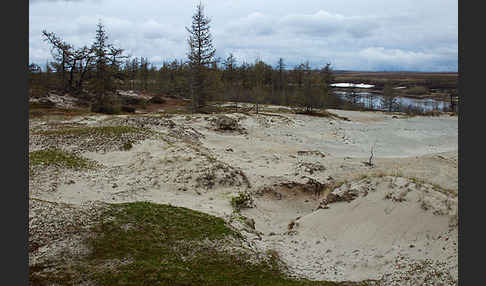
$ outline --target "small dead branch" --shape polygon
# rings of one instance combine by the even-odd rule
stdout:
[[[374,167],[373,159],[374,157],[374,151],[376,144],[376,140],[375,143],[373,145],[370,149],[370,153],[371,153],[368,161],[367,162],[363,162],[363,164],[365,164],[367,166],[372,167],[370,168]]]

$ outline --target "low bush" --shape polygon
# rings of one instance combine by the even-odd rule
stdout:
[[[125,97],[121,97],[121,103],[125,105],[145,105],[147,104],[147,100],[143,98],[131,96],[123,96]]]
[[[91,111],[93,112],[107,114],[119,114],[121,111],[121,106],[120,101],[113,96],[106,96],[103,98],[98,100],[94,103],[91,106]]]
[[[124,112],[131,113],[135,113],[136,109],[134,107],[125,105],[122,105],[121,107],[121,111]]]
[[[130,142],[125,142],[121,148],[122,150],[127,151],[133,148],[133,144]]]
[[[166,100],[163,98],[159,96],[153,96],[148,102],[152,104],[162,104],[166,103]]]
[[[405,93],[411,95],[420,95],[427,94],[429,91],[427,87],[421,86],[415,86],[405,89]]]
[[[253,207],[254,202],[252,197],[250,193],[246,192],[240,192],[238,195],[238,196],[232,198],[231,200],[231,204],[234,209],[238,212],[242,209],[246,208],[250,208]]]

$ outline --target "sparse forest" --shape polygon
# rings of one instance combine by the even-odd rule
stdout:
[[[390,112],[402,110],[412,114],[426,114],[425,110],[418,107],[410,106],[399,109],[397,96],[422,96],[426,94],[437,94],[444,98],[450,96],[451,102],[457,99],[451,94],[456,90],[438,81],[448,79],[441,77],[433,80],[425,81],[420,78],[402,82],[383,74],[371,80],[360,73],[358,78],[351,73],[342,72],[336,73],[330,63],[312,63],[305,61],[296,65],[288,64],[282,56],[276,62],[266,62],[259,57],[251,62],[242,61],[230,53],[224,58],[217,57],[211,32],[211,19],[204,14],[204,7],[199,3],[192,17],[191,26],[185,27],[187,34],[186,58],[182,59],[165,60],[161,65],[152,64],[147,57],[135,57],[124,53],[124,49],[113,45],[108,37],[104,26],[100,21],[97,26],[95,38],[91,46],[75,47],[53,32],[43,31],[42,36],[45,42],[50,45],[52,60],[44,64],[33,63],[29,65],[29,91],[31,97],[42,97],[52,91],[62,95],[69,94],[82,100],[95,112],[114,114],[124,111],[134,112],[133,99],[126,100],[120,97],[120,91],[127,91],[154,96],[154,101],[163,103],[165,97],[192,102],[185,108],[190,112],[208,113],[214,111],[214,103],[230,102],[235,112],[240,111],[238,103],[252,103],[254,111],[258,113],[262,104],[282,105],[297,108],[302,112],[309,114],[320,108],[337,108],[367,110],[372,109],[374,93],[384,94],[380,101],[383,110]],[[374,84],[377,90],[370,93],[364,100],[360,98],[360,90],[355,88],[348,89],[344,97],[337,96],[333,93],[331,84],[342,80],[356,83],[365,82]],[[397,85],[407,89],[395,90]]]
[[[210,19],[204,15],[203,5],[199,5],[193,17],[192,26],[186,27],[188,47],[187,59],[177,59],[166,61],[159,67],[143,57],[130,57],[124,54],[124,50],[110,44],[104,25],[100,22],[97,27],[95,40],[92,45],[75,48],[53,32],[43,31],[43,38],[50,45],[53,60],[48,62],[42,67],[38,64],[33,63],[29,65],[30,96],[39,97],[51,90],[89,100],[92,104],[92,110],[97,112],[116,113],[120,109],[114,97],[117,90],[128,90],[183,99],[191,99],[193,111],[201,111],[210,102],[230,101],[235,103],[235,110],[238,110],[238,102],[253,102],[258,112],[258,104],[272,104],[303,107],[308,113],[314,109],[336,104],[336,99],[329,96],[329,84],[333,82],[332,67],[328,62],[319,69],[312,69],[308,61],[292,67],[286,66],[285,59],[281,58],[275,63],[268,63],[258,58],[253,62],[241,62],[231,53],[226,59],[216,58],[210,31]]]

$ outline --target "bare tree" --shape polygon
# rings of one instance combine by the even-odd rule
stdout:
[[[388,81],[385,85],[383,90],[382,105],[384,109],[390,112],[394,111],[396,108],[397,103],[397,99],[391,84]]]
[[[303,86],[304,90],[303,93],[304,101],[304,105],[307,113],[308,112],[312,112],[312,108],[313,108],[315,104],[312,91],[312,72],[310,68],[310,67],[308,60],[303,66]]]
[[[323,83],[324,83],[328,86],[334,82],[334,76],[331,65],[330,63],[326,63],[326,65],[322,68],[320,72],[321,72]]]
[[[64,91],[68,91],[70,88],[68,85],[66,80],[67,76],[67,67],[69,66],[74,70],[74,66],[72,63],[74,59],[74,53],[73,46],[69,44],[64,41],[54,33],[43,30],[42,33],[44,40],[50,44],[51,44],[51,53],[56,63],[56,74],[61,76],[61,87]]]
[[[375,140],[374,144],[370,147],[370,156],[368,160],[369,161],[362,162],[366,165],[372,168],[373,166],[374,168],[373,158],[374,160],[374,149],[375,151],[377,141]]]
[[[78,94],[82,91],[83,85],[91,68],[93,64],[94,55],[91,48],[85,46],[81,48],[74,50],[72,54],[71,61],[66,64],[70,68],[68,84],[69,90],[76,94]]]
[[[89,72],[94,71],[95,75],[91,83],[96,94],[103,94],[107,91],[115,88],[111,79],[115,71],[117,71],[122,58],[127,58],[122,55],[123,50],[116,48],[112,45],[107,43],[108,38],[104,30],[104,26],[99,22],[95,41],[91,47],[84,46],[81,48],[76,49],[71,45],[65,42],[53,32],[41,31],[45,41],[51,44],[51,52],[55,62],[56,72],[61,78],[61,88],[66,92],[80,93],[83,88],[83,83],[87,80]]]
[[[215,49],[212,43],[212,36],[210,32],[210,19],[204,15],[203,6],[200,2],[192,18],[192,24],[190,28],[185,27],[189,34],[188,40],[189,52],[187,55],[189,60],[189,65],[191,72],[191,92],[194,111],[200,111],[201,108],[205,106],[207,100],[208,94],[206,83],[207,79],[208,70],[214,61]]]
[[[303,85],[302,102],[306,113],[312,113],[314,108],[318,108],[322,107],[323,103],[323,94],[321,86],[318,83],[319,79],[317,73],[312,70],[308,61],[301,65],[303,73],[302,81]]]
[[[329,97],[331,90],[330,91],[330,86],[334,81],[334,76],[331,65],[330,63],[326,63],[326,65],[320,70],[321,82],[320,82],[322,93],[322,106],[327,107],[325,106],[329,104]]]
[[[223,65],[224,66],[223,79],[226,94],[229,94],[228,98],[234,100],[235,102],[235,111],[237,112],[238,108],[239,94],[236,90],[235,85],[237,73],[236,75],[236,60],[231,52],[230,54],[226,60],[224,60]]]
[[[287,87],[286,85],[287,85],[285,80],[284,77],[285,66],[283,58],[279,58],[278,65],[277,63],[278,77],[278,88],[280,95],[284,100],[284,104],[287,105],[289,105],[289,101],[288,94],[286,91]]]

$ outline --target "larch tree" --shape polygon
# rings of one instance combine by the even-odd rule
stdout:
[[[283,99],[283,104],[288,105],[289,105],[289,100],[288,95],[286,91],[286,83],[284,82],[284,78],[285,66],[283,58],[279,58],[278,65],[277,63],[278,77],[278,88],[280,95],[284,100]]]
[[[188,58],[189,66],[191,73],[191,96],[194,112],[200,111],[206,104],[208,97],[208,90],[207,81],[209,70],[214,61],[215,49],[212,42],[212,36],[210,32],[210,19],[204,15],[203,6],[200,2],[192,18],[192,24],[190,28],[185,27],[189,34],[187,41],[189,46]]]
[[[311,70],[309,62],[307,61],[302,65],[303,69],[303,80],[302,78],[303,86],[303,98],[304,106],[306,110],[306,112],[312,112],[312,108],[313,108],[315,104],[315,100],[312,88],[312,70]]]
[[[255,110],[258,115],[259,109],[259,105],[263,102],[265,95],[264,85],[265,81],[265,63],[259,58],[257,58],[253,67],[252,82],[253,80],[252,96],[255,106]]]
[[[391,112],[395,110],[396,109],[397,101],[396,95],[390,82],[386,82],[384,86],[383,92],[383,96],[381,101],[382,105],[383,108],[389,112]]]
[[[329,100],[330,93],[331,93],[330,89],[331,85],[334,81],[334,77],[331,65],[332,64],[328,63],[320,70],[321,78],[321,83],[320,81],[323,97],[323,105],[327,105]]]
[[[108,63],[109,57],[109,52],[108,37],[101,22],[97,24],[96,36],[92,47],[95,57],[95,72],[96,76],[93,82],[93,87],[95,94],[99,97],[103,97],[106,93],[112,89],[112,83],[111,79],[109,75],[109,67]]]
[[[61,77],[61,89],[66,92],[70,90],[67,80],[67,72],[68,66],[71,66],[71,69],[74,69],[74,65],[72,64],[73,58],[74,50],[73,46],[67,43],[54,33],[43,30],[42,33],[44,41],[51,45],[51,54],[55,60],[56,68],[56,74]]]
[[[112,44],[108,43],[108,36],[102,23],[100,21],[97,25],[96,36],[91,48],[92,53],[93,53],[94,69],[95,76],[91,83],[94,94],[100,102],[103,102],[105,95],[116,91],[117,85],[115,80],[118,70],[118,68],[121,64],[123,59],[128,57],[122,55],[124,49],[115,48]]]
[[[235,87],[236,79],[237,79],[236,60],[231,52],[230,55],[225,59],[223,63],[224,69],[223,74],[223,78],[225,93],[229,95],[225,98],[232,100],[231,99],[235,101],[235,109],[237,113],[237,106],[239,98],[238,97],[238,92]]]

